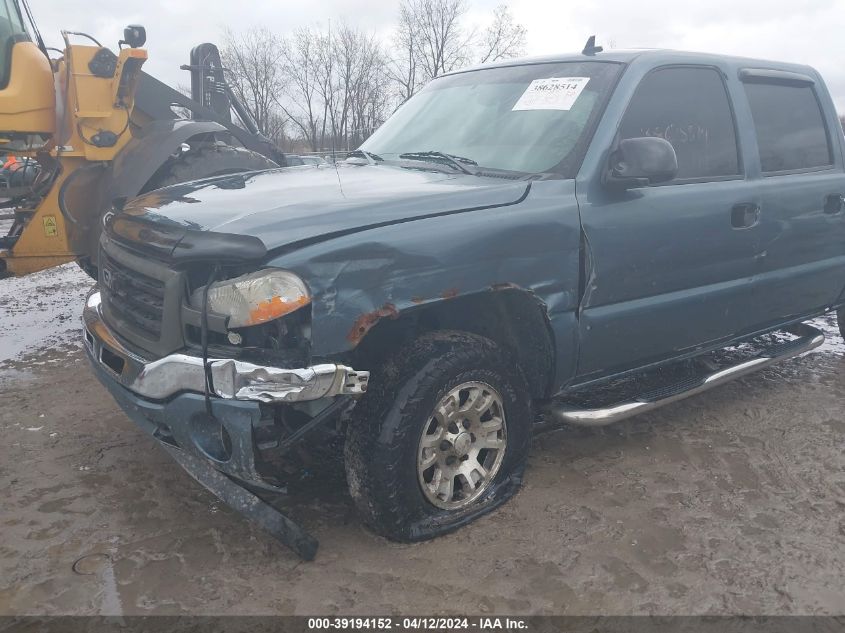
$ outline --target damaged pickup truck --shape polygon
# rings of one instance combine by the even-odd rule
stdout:
[[[464,524],[506,501],[520,486],[534,430],[548,422],[601,425],[637,414],[820,345],[824,335],[803,322],[845,305],[844,136],[821,76],[806,66],[668,51],[602,52],[589,47],[582,54],[504,63],[440,76],[405,104],[344,163],[228,175],[165,188],[128,201],[106,217],[99,258],[99,283],[84,309],[86,347],[95,372],[130,417],[163,444],[198,480],[309,559],[317,542],[260,496],[294,482],[301,453],[342,446],[349,490],[364,521],[378,533],[403,542],[431,538]]]

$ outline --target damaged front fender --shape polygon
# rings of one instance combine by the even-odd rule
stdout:
[[[312,352],[316,358],[332,359],[354,350],[378,322],[437,303],[500,289],[518,287],[531,292],[544,305],[554,338],[556,375],[555,384],[568,380],[574,370],[577,335],[575,326],[579,284],[580,226],[573,181],[551,180],[532,183],[530,194],[517,205],[484,209],[385,226],[316,243],[282,254],[269,264],[293,271],[307,281],[312,293]]]

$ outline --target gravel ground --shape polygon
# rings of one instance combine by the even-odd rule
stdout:
[[[845,609],[845,417],[845,351],[832,319],[820,319],[830,341],[819,351],[666,408],[602,430],[568,428],[536,439],[523,491],[500,510],[451,535],[416,545],[394,545],[361,527],[341,481],[325,481],[316,491],[283,500],[284,505],[322,541],[316,562],[304,563],[202,489],[128,420],[92,376],[78,343],[78,317],[89,280],[71,265],[19,280],[0,280],[0,491],[0,614],[393,614],[841,614]]]

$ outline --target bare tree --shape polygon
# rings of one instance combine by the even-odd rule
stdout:
[[[416,69],[423,82],[467,64],[471,58],[472,33],[467,33],[462,25],[462,19],[467,11],[467,0],[403,0],[400,6],[400,19],[399,32],[405,30],[415,34],[415,51]]]
[[[322,124],[323,119],[318,87],[318,69],[319,61],[317,33],[308,27],[295,31],[291,47],[285,47],[284,71],[288,78],[287,88],[284,102],[281,94],[276,94],[276,102],[299,130],[302,136],[314,152],[319,148],[318,130]]]
[[[316,27],[301,29],[295,33],[285,59],[285,72],[289,79],[286,90],[278,99],[279,108],[288,116],[312,151],[329,148],[350,149],[362,141],[382,122],[388,109],[389,94],[384,50],[374,35],[342,23],[333,30],[322,30]]]
[[[385,103],[386,83],[384,76],[384,55],[381,46],[373,35],[347,25],[342,24],[333,38],[332,49],[335,59],[335,79],[336,111],[333,119],[337,124],[336,133],[345,140],[348,149],[368,136],[373,126],[380,123],[379,119],[382,114],[380,104]]]
[[[387,71],[391,80],[396,84],[400,102],[403,102],[412,96],[417,91],[420,78],[417,71],[417,64],[419,43],[412,9],[406,2],[400,6],[399,20],[393,40],[395,56],[388,62]]]
[[[335,52],[333,46],[333,39],[330,26],[328,32],[316,34],[317,48],[316,66],[317,86],[318,94],[321,99],[322,109],[322,125],[320,133],[320,142],[322,147],[327,147],[327,136],[330,137],[331,146],[336,148],[338,131],[336,103]]]
[[[398,22],[394,36],[394,54],[387,67],[399,97],[403,101],[410,97],[429,80],[475,61],[480,63],[491,62],[520,55],[524,52],[526,41],[526,30],[524,26],[516,22],[507,6],[503,4],[494,9],[492,23],[480,34],[477,28],[465,25],[464,20],[467,10],[467,0],[401,0]]]
[[[227,80],[234,94],[244,105],[255,121],[260,132],[272,140],[280,142],[284,139],[285,117],[279,111],[277,104],[277,97],[285,87],[286,79],[282,64],[287,46],[285,40],[266,29],[254,28],[240,34],[236,34],[228,30],[224,32],[221,54],[224,67],[227,72]]]
[[[479,60],[481,64],[519,56],[524,54],[527,30],[524,26],[515,22],[507,5],[501,4],[494,10],[493,21],[484,33],[479,45],[480,49]]]
[[[381,124],[397,101],[404,101],[431,79],[475,61],[493,61],[521,54],[525,45],[526,29],[516,22],[505,4],[495,8],[490,26],[482,32],[464,24],[468,0],[401,0],[397,27],[390,56],[374,34],[342,22],[333,29],[316,26],[299,29],[286,39],[258,27],[238,35],[225,31],[222,57],[233,92],[245,105],[264,134],[279,141],[285,140],[286,123],[295,130],[295,145],[317,151],[332,148],[350,149],[364,140]]]
[[[192,118],[193,114],[189,108],[172,104],[171,109],[179,118],[188,119]],[[192,97],[191,88],[185,84],[180,82],[176,85],[175,89],[184,96],[190,98]]]
[[[352,146],[356,146],[368,137],[385,120],[390,109],[391,95],[389,87],[390,79],[387,71],[386,54],[383,48],[374,38],[370,36],[360,58],[359,79],[355,82],[353,98],[351,102],[352,108],[351,128],[349,134]]]

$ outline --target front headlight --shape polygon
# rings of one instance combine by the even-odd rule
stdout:
[[[212,283],[208,288],[208,309],[216,313],[229,316],[229,328],[237,328],[255,325],[276,319],[292,312],[310,303],[310,295],[305,283],[297,276],[284,270],[266,269],[228,280]],[[202,309],[204,287],[200,287],[192,293],[190,302],[193,307]]]

